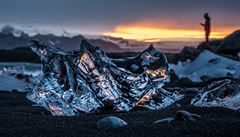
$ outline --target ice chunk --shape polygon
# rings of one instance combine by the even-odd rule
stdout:
[[[225,79],[223,80],[215,81],[212,83],[203,88],[202,89],[199,94],[199,95],[192,99],[191,104],[192,105],[202,107],[225,107],[230,109],[239,110],[240,108],[240,85],[239,81],[235,80]]]
[[[213,53],[209,51],[205,50],[193,61],[191,62],[180,62],[176,65],[171,65],[171,69],[173,69],[176,74],[179,78],[186,77],[190,79],[195,82],[199,82],[203,81],[201,79],[202,76],[207,76],[211,78],[217,78],[229,76],[229,74],[233,76],[239,68],[240,62],[238,61],[232,60],[227,58]]]
[[[165,54],[161,52],[156,49],[151,45],[148,48],[141,53],[135,57],[130,58],[118,59],[113,59],[113,62],[119,67],[124,68],[136,74],[140,74],[146,71],[150,72],[164,70],[168,70],[168,63]],[[169,78],[164,79],[167,80],[169,80]],[[169,71],[165,72],[168,73],[168,72]],[[168,76],[168,74],[165,75]]]
[[[23,80],[20,80],[13,76],[6,74],[1,74],[0,77],[0,90],[3,91],[13,91],[26,92],[28,87],[28,83]]]
[[[26,92],[30,90],[31,90],[31,88],[35,83],[35,79],[39,73],[39,71],[33,69],[38,68],[42,69],[37,64],[23,63],[0,63],[0,90],[5,91],[13,91]]]
[[[113,111],[128,111],[138,105],[144,106],[151,109],[163,109],[183,97],[177,93],[168,92],[162,89],[163,83],[169,80],[168,65],[164,54],[152,47],[146,50],[138,56],[139,57],[132,60],[137,63],[140,59],[139,68],[141,68],[141,72],[135,73],[123,66],[119,66],[119,62],[109,59],[100,48],[92,45],[85,40],[81,42],[80,50],[73,52],[66,52],[51,46],[43,45],[36,41],[32,41],[32,48],[40,57],[43,63],[42,76],[33,90],[27,96],[28,99],[46,108],[54,115],[75,115],[81,112],[98,112],[102,110],[109,109]],[[148,102],[141,103],[142,98],[150,94],[153,100],[148,100],[152,103],[146,103]],[[143,65],[148,69],[144,70],[141,62],[149,59],[149,63]],[[128,65],[129,61],[121,61],[121,63]]]

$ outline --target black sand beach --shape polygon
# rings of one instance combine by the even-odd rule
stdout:
[[[0,137],[240,137],[240,0],[90,0],[0,0]]]
[[[126,113],[104,114],[82,114],[78,116],[71,117],[63,116],[53,116],[47,111],[41,107],[32,106],[33,104],[25,98],[26,93],[10,92],[6,92],[0,91],[0,137],[15,136],[13,137],[20,136],[52,136],[71,136],[90,137],[94,136],[99,137],[114,137],[112,136],[125,137],[129,136],[138,137],[146,136],[151,137],[155,136],[168,137],[176,136],[199,137],[211,136],[212,137],[239,137],[240,133],[240,112],[222,108],[200,108],[192,107],[188,105],[193,93],[187,93],[185,99],[178,102],[181,106],[173,105],[165,109],[153,111],[147,110],[135,110],[132,112]],[[111,115],[117,116],[128,122],[128,126],[117,129],[103,130],[97,129],[96,124],[97,121],[102,118]],[[154,125],[152,123],[157,120],[174,116],[176,111],[182,109],[190,112],[198,114],[203,117],[195,121],[177,121],[170,123],[162,123]]]

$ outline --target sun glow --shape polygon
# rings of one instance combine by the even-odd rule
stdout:
[[[140,40],[148,42],[153,42],[161,40],[178,39],[203,39],[204,37],[204,32],[201,30],[191,30],[171,29],[164,29],[157,27],[151,27],[133,26],[119,26],[112,32],[108,32],[104,34],[110,36],[115,37],[119,37],[123,38],[128,39]],[[226,36],[230,32],[224,32],[226,31],[222,32],[211,32],[211,38],[222,38]]]

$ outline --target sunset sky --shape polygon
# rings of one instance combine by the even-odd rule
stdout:
[[[204,37],[200,22],[204,21],[202,16],[205,12],[209,13],[212,19],[212,38],[220,38],[225,36],[235,30],[240,28],[240,0],[0,0],[0,27],[9,24],[30,33],[35,33],[39,32],[44,33],[53,33],[59,35],[64,32],[67,32],[73,35],[75,34],[108,35],[116,37],[122,37],[128,39],[134,39],[148,41],[176,39],[200,39]]]

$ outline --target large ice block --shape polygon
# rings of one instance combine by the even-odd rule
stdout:
[[[169,92],[163,89],[164,82],[169,81],[168,64],[165,55],[151,46],[146,50],[135,58],[131,58],[131,61],[127,60],[116,61],[109,58],[106,55],[100,48],[92,45],[85,40],[81,42],[80,50],[71,52],[66,52],[50,45],[43,45],[36,41],[32,41],[31,45],[33,51],[37,53],[43,63],[42,75],[35,88],[27,96],[28,99],[46,108],[54,115],[76,115],[81,112],[85,112],[89,113],[94,112],[100,112],[105,110],[109,110],[117,112],[130,110],[136,106],[140,106],[152,109],[157,109],[164,108],[184,97],[176,92]],[[138,68],[137,72],[128,68],[130,62],[134,62]]]

